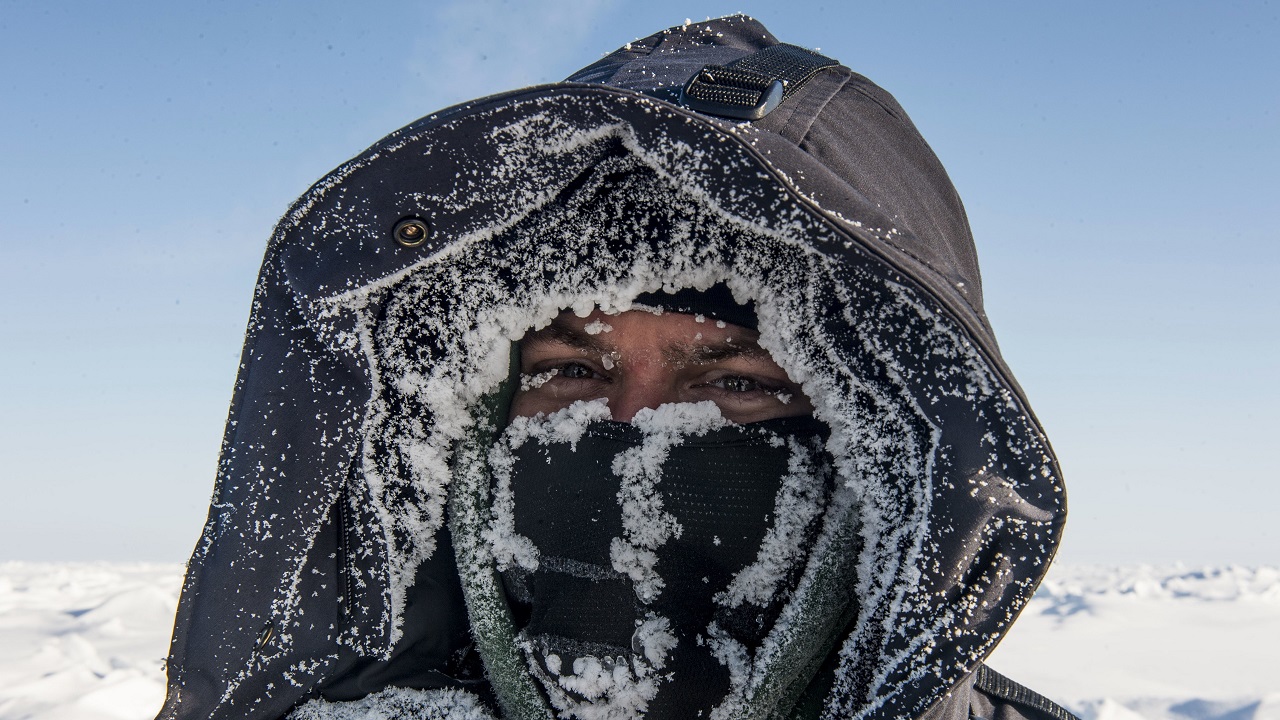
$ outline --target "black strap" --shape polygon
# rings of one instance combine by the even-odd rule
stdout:
[[[707,65],[687,82],[681,92],[680,103],[684,106],[700,112],[745,120],[758,120],[774,109],[787,97],[791,96],[820,70],[839,65],[837,61],[801,47],[780,42],[741,58],[725,66]]]
[[[1041,695],[1013,681],[984,665],[980,665],[976,676],[975,687],[991,695],[1009,702],[1038,710],[1057,720],[1081,720],[1064,708]]]

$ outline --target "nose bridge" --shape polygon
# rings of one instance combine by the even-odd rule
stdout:
[[[630,422],[641,409],[654,408],[666,403],[679,402],[679,393],[670,367],[660,361],[646,359],[630,363],[618,381],[615,392],[609,401],[612,418],[616,421]]]

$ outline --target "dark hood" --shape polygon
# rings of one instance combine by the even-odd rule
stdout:
[[[467,687],[446,661],[468,639],[446,516],[461,446],[476,437],[477,408],[507,375],[509,343],[567,306],[624,308],[641,293],[725,284],[742,300],[754,300],[763,344],[815,400],[815,416],[829,424],[839,482],[800,587],[741,688],[742,707],[768,718],[801,696],[830,717],[914,718],[976,669],[1030,598],[1059,542],[1066,500],[1051,449],[1003,362],[984,314],[974,246],[960,200],[937,160],[892,96],[844,66],[823,70],[765,118],[748,124],[696,113],[672,103],[678,87],[702,66],[727,62],[777,42],[757,21],[734,17],[672,29],[631,44],[560,83],[492,96],[431,115],[390,135],[316,184],[286,214],[269,242],[257,288],[208,523],[189,565],[171,651],[165,718],[276,718],[341,675],[419,657],[416,686]],[[407,217],[429,225],[428,241],[411,249],[396,243],[392,230]],[[462,558],[485,560],[477,536],[454,533]],[[463,585],[483,584],[490,568],[463,565]],[[483,636],[484,609],[472,605],[471,630]],[[390,670],[369,683],[398,683]],[[489,675],[519,671],[490,664]]]

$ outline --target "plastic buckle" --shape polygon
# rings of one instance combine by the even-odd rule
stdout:
[[[781,80],[773,80],[767,88],[760,92],[759,99],[754,106],[736,105],[698,98],[689,94],[689,88],[698,81],[701,74],[696,74],[681,90],[679,100],[681,106],[703,113],[744,120],[759,120],[778,106],[784,97],[785,86]]]

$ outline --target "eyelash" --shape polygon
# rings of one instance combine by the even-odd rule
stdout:
[[[594,380],[605,379],[604,375],[585,363],[577,361],[566,361],[546,367],[539,368],[528,374],[522,374],[522,389],[531,386],[535,388],[553,380],[560,378],[567,380]],[[571,373],[578,370],[585,371],[586,376],[574,377]]]
[[[751,392],[761,391],[770,393],[777,392],[780,388],[774,388],[756,378],[744,375],[728,374],[702,384],[734,394],[745,394]],[[748,389],[734,390],[727,386],[735,380],[753,386]]]
[[[582,380],[603,378],[603,375],[584,363],[578,362],[568,362],[560,365],[555,368],[557,376],[572,380]],[[589,375],[586,377],[579,376],[575,377],[570,374],[570,370],[579,370],[584,371]]]

